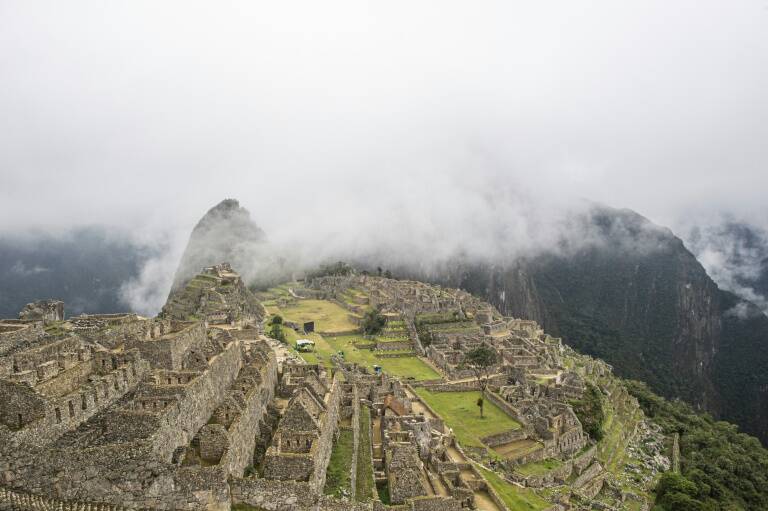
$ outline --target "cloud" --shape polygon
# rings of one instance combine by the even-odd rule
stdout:
[[[625,2],[487,2],[477,5],[451,1],[224,3],[135,1],[116,5],[79,0],[68,2],[2,2],[0,16],[0,231],[55,230],[97,222],[128,232],[139,242],[170,254],[125,290],[130,301],[152,310],[162,294],[146,294],[140,282],[165,284],[157,272],[172,267],[200,214],[225,197],[235,196],[250,210],[282,257],[303,262],[340,253],[363,254],[382,246],[392,258],[414,256],[438,260],[458,250],[485,257],[531,253],[551,247],[564,231],[576,239],[582,234],[568,223],[588,200],[634,210],[681,233],[688,223],[725,210],[767,228],[763,193],[768,186],[768,124],[768,66],[768,12],[761,1],[745,1],[727,7],[713,0]]]
[[[10,273],[18,276],[25,277],[51,271],[51,269],[36,265],[28,268],[23,261],[17,261],[9,270]]]

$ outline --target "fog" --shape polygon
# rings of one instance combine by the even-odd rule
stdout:
[[[716,224],[724,215],[768,228],[764,196],[768,178],[768,6],[765,1],[521,2],[215,2],[36,2],[0,0],[0,231],[64,231],[78,225],[103,224],[130,232],[136,243],[163,247],[164,258],[151,260],[128,293],[146,302],[161,303],[191,228],[206,210],[226,197],[237,197],[275,245],[301,259],[342,252],[354,254],[380,249],[406,258],[437,258],[461,248],[479,257],[528,253],[550,247],[574,213],[592,201],[632,209],[685,237],[692,227]],[[704,262],[719,282],[736,281],[714,255]]]

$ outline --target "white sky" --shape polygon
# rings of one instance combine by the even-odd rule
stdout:
[[[401,235],[460,235],[494,221],[513,227],[579,197],[634,209],[660,223],[677,227],[729,212],[767,226],[765,193],[768,183],[768,0],[652,0],[632,1],[444,1],[128,2],[0,0],[0,231],[34,227],[57,229],[87,223],[115,224],[149,237],[167,227],[186,233],[205,210],[225,197],[237,197],[267,233],[356,231],[384,221],[398,226]],[[488,210],[487,199],[495,194],[498,204]]]

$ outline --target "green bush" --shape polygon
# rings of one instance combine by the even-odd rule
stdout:
[[[361,327],[364,334],[369,335],[379,334],[386,324],[386,318],[377,308],[371,308],[364,315]]]
[[[681,474],[665,474],[656,487],[657,498],[655,511],[700,510],[708,511],[723,510],[768,510],[768,452],[756,438],[739,432],[737,426],[712,419],[709,415],[697,413],[688,405],[680,401],[668,401],[651,392],[646,384],[635,381],[625,381],[628,391],[637,398],[645,414],[661,426],[666,434],[680,433]]]

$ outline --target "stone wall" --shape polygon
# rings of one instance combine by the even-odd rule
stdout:
[[[358,389],[356,385],[352,385],[352,404],[351,427],[353,435],[353,446],[352,461],[350,469],[350,474],[351,498],[354,500],[356,496],[357,476],[357,466],[359,457],[360,441],[360,401]]]
[[[204,425],[220,403],[224,400],[232,383],[242,367],[241,345],[239,340],[228,344],[221,353],[210,359],[208,369],[186,386],[183,393],[178,396],[177,406],[167,408],[161,420],[162,427],[151,437],[151,442],[159,458],[170,461],[174,452],[178,447],[187,445],[198,430]]]
[[[341,375],[337,373],[334,377],[329,394],[326,400],[326,415],[323,422],[320,436],[317,442],[317,449],[314,453],[314,476],[312,480],[312,486],[318,494],[322,492],[326,481],[326,472],[333,446],[333,440],[336,434],[338,426],[343,384],[341,380]]]
[[[293,511],[310,509],[317,501],[317,496],[308,482],[286,481],[255,478],[233,478],[230,483],[232,502],[236,504],[246,504],[267,511]]]
[[[247,394],[245,406],[238,418],[230,425],[227,431],[229,442],[229,448],[222,458],[221,464],[226,466],[229,473],[235,476],[242,476],[246,468],[251,465],[257,436],[259,435],[259,424],[263,422],[267,411],[267,407],[273,398],[277,382],[277,362],[274,353],[270,351],[267,362],[261,369],[261,383]]]
[[[183,365],[185,355],[189,352],[194,352],[198,347],[206,342],[206,330],[203,322],[195,322],[186,326],[180,331],[167,334],[159,338],[137,343],[136,345],[145,359],[152,361],[154,367],[177,371],[186,369]]]
[[[0,324],[0,357],[6,357],[11,354],[20,350],[27,349],[35,345],[42,337],[44,333],[42,323],[37,322],[33,323],[26,323],[18,321],[2,321]],[[4,376],[0,372],[0,377]]]
[[[506,444],[517,440],[521,440],[527,438],[527,435],[523,429],[514,429],[512,430],[508,430],[497,434],[491,435],[481,438],[482,443],[491,448]]]
[[[77,426],[105,409],[136,387],[149,370],[148,363],[136,355],[132,357],[127,354],[123,358],[121,365],[100,376],[92,376],[90,381],[70,393],[56,397],[45,397],[38,393],[33,393],[38,398],[33,400],[28,387],[17,387],[24,384],[8,384],[4,382],[0,388],[0,392],[7,392],[15,394],[16,398],[12,398],[7,393],[2,402],[11,404],[3,407],[10,416],[27,413],[33,414],[34,419],[19,430],[13,433],[13,442],[18,445],[37,446],[48,445],[65,433],[76,428]],[[44,414],[40,414],[41,405],[44,409]],[[32,409],[25,407],[33,403]]]

